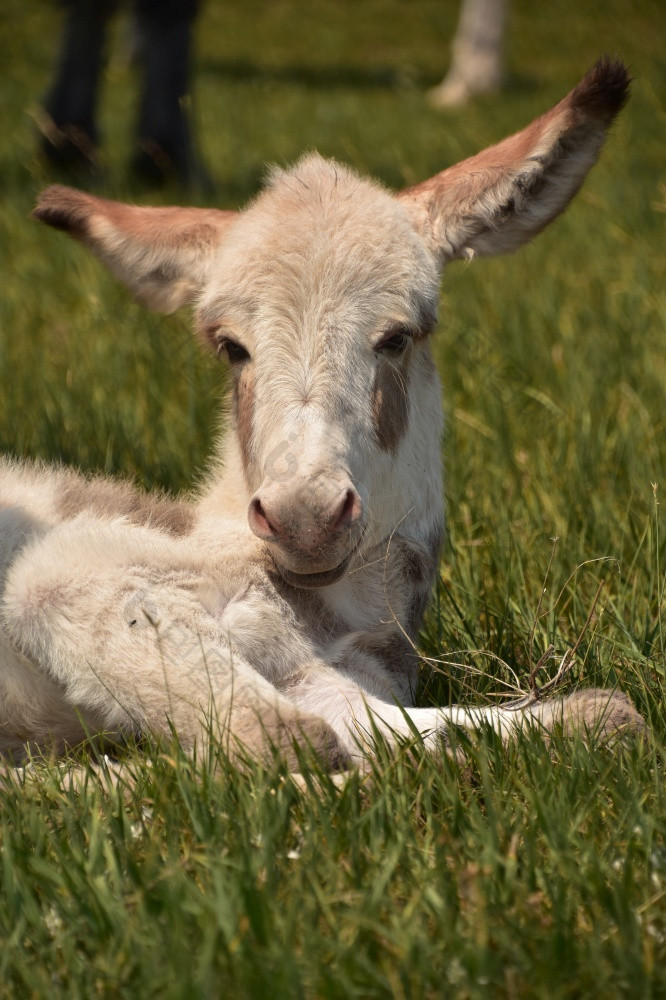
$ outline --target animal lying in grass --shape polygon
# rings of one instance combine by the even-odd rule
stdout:
[[[559,719],[565,728],[640,729],[643,722],[623,694],[589,690],[516,708],[412,708],[417,662],[412,649],[434,581],[443,531],[441,388],[430,353],[442,267],[452,259],[513,251],[538,233],[566,207],[597,158],[610,123],[625,101],[629,78],[621,62],[599,62],[564,100],[521,132],[422,183],[394,194],[331,161],[309,154],[288,170],[274,170],[263,192],[244,212],[128,206],[57,185],[44,191],[34,215],[80,240],[146,305],[164,313],[192,303],[198,336],[231,366],[233,406],[229,425],[202,491],[192,500],[145,495],[113,480],[6,459],[0,463],[0,748],[17,756],[27,745],[65,747],[90,734],[176,733],[185,746],[201,746],[211,731],[235,750],[261,755],[275,745],[294,757],[297,746],[312,746],[335,769],[370,751],[374,731],[390,740],[417,732],[435,749],[455,726],[473,728],[489,722],[505,739],[530,717],[548,731]]]

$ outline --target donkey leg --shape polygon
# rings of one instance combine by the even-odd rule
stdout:
[[[409,738],[419,733],[428,747],[435,749],[448,745],[451,729],[457,728],[475,732],[489,725],[505,742],[528,726],[540,727],[546,735],[559,725],[566,734],[596,735],[606,740],[621,738],[625,735],[638,735],[645,730],[645,722],[624,693],[592,689],[577,692],[564,699],[553,698],[521,708],[451,706],[431,708],[406,708],[370,693],[353,680],[333,668],[326,667],[308,673],[307,679],[291,692],[292,700],[303,710],[314,712],[328,722],[353,755],[362,757],[371,747],[376,730],[392,743],[397,737]]]
[[[349,675],[325,663],[312,663],[304,673],[300,681],[289,688],[289,699],[303,711],[313,713],[325,720],[355,759],[362,760],[372,753],[377,732],[390,743],[395,743],[396,739],[413,737],[417,731],[430,747],[440,746],[449,726],[462,723],[462,717],[453,710],[403,708],[394,701],[389,700],[390,696],[373,694]]]
[[[432,726],[427,742],[432,742],[436,734],[445,737],[448,729],[455,726],[472,732],[489,725],[506,742],[514,735],[529,726],[540,728],[546,736],[559,726],[565,734],[571,736],[579,733],[584,737],[592,736],[608,742],[641,734],[645,729],[645,722],[626,694],[609,690],[595,689],[583,689],[563,698],[552,698],[523,707],[517,706],[511,708],[454,706],[434,709],[405,709],[406,713],[420,731],[424,733],[424,726]]]
[[[473,731],[490,724],[506,741],[524,722],[524,714],[492,707],[482,708],[469,708],[462,706],[423,708],[403,707],[391,693],[382,664],[370,657],[356,655],[339,669],[322,662],[310,664],[298,684],[290,686],[289,697],[301,710],[314,713],[326,720],[354,756],[361,758],[372,752],[374,737],[377,732],[390,743],[402,738],[410,739],[418,733],[432,750],[447,745],[450,729],[457,727]]]
[[[233,755],[267,756],[273,746],[286,754],[293,765],[298,757],[293,744],[310,745],[334,770],[345,766],[348,757],[325,721],[302,712],[220,638],[218,623],[198,599],[197,585],[201,582],[191,570],[160,570],[132,560],[139,552],[124,552],[125,564],[114,564],[98,531],[92,539],[56,531],[25,550],[10,572],[0,608],[2,630],[13,649],[59,685],[64,703],[76,714],[99,720],[99,734],[168,733],[173,729],[185,746],[202,748],[210,734],[224,741]],[[91,567],[80,557],[93,546],[103,557]]]
[[[638,736],[646,731],[646,723],[625,692],[606,689],[589,688],[579,690],[564,698],[553,698],[531,705],[527,711],[549,732],[558,724],[566,735],[572,735],[576,733],[611,742],[627,736]]]
[[[478,707],[454,706],[431,709],[404,709],[408,717],[425,736],[428,743],[432,743],[438,736],[446,738],[447,732],[452,726],[473,732],[489,725],[506,742],[515,734],[530,726],[540,728],[546,736],[559,726],[569,736],[579,733],[584,737],[590,737],[611,741],[641,734],[645,729],[645,722],[626,694],[609,690],[583,689],[563,698],[552,698],[523,707]],[[430,727],[430,733],[426,734],[426,727]]]
[[[448,745],[451,728],[477,730],[489,724],[506,740],[524,724],[524,714],[492,707],[469,708],[464,706],[418,708],[402,706],[391,689],[391,682],[382,663],[373,657],[355,651],[340,666],[334,667],[322,660],[309,665],[297,684],[290,684],[289,697],[301,710],[314,713],[326,720],[354,756],[361,758],[372,752],[375,734],[379,733],[391,744],[402,738],[409,739],[418,733],[429,748],[434,750]]]

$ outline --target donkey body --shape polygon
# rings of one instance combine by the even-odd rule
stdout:
[[[89,479],[67,469],[0,460],[0,749],[19,755],[27,744],[67,746],[87,733],[122,735],[175,730],[185,745],[200,745],[210,728],[257,755],[273,744],[291,753],[295,741],[312,745],[336,768],[363,752],[375,727],[390,739],[418,730],[434,747],[452,724],[473,727],[487,721],[505,737],[529,717],[549,728],[555,723],[640,728],[640,718],[624,695],[595,691],[533,704],[525,712],[495,708],[412,708],[417,661],[412,648],[434,580],[443,530],[441,388],[430,353],[442,266],[450,259],[510,251],[530,239],[566,207],[597,157],[609,125],[627,97],[628,76],[622,64],[603,59],[558,106],[508,140],[396,196],[339,165],[310,154],[289,171],[274,171],[265,190],[244,212],[126,206],[61,186],[45,190],[35,216],[83,241],[147,305],[165,313],[192,302],[199,335],[231,364],[233,405],[230,426],[202,491],[187,501],[145,495],[109,479]]]

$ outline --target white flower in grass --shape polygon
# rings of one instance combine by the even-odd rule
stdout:
[[[64,925],[62,918],[54,906],[51,906],[44,915],[44,922],[47,929],[52,937],[56,937],[62,930]]]
[[[466,972],[462,962],[459,958],[454,957],[448,966],[446,974],[448,980],[453,986],[460,985],[466,978]]]

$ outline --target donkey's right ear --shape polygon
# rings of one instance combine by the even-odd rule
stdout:
[[[213,258],[226,233],[238,218],[238,213],[212,209],[169,207],[141,207],[108,200],[61,185],[54,185],[43,191],[33,212],[35,218],[76,238],[102,260],[114,275],[124,282],[139,301],[158,312],[169,313],[194,299],[206,281]]]

